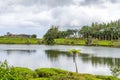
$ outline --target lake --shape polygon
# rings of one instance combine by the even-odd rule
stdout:
[[[58,68],[75,72],[75,64],[74,66],[72,55],[71,56],[68,52],[68,50],[72,49],[76,49],[81,50],[81,54],[76,57],[77,66],[78,66],[79,73],[85,73],[96,74],[111,75],[110,67],[119,67],[120,65],[120,48],[116,48],[102,47],[95,47],[89,46],[91,47],[85,46],[76,46],[58,45],[51,46],[43,45],[0,45],[0,61],[2,61],[7,60],[9,64],[10,65],[12,66],[27,67],[31,69],[41,68],[45,67],[54,68]]]

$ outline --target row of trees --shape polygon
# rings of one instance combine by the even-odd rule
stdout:
[[[48,44],[52,44],[50,43],[54,44],[54,43],[53,39],[60,38],[80,38],[88,40],[88,39],[92,39],[105,40],[118,40],[120,37],[120,19],[118,20],[113,22],[107,23],[102,23],[100,24],[96,23],[92,23],[92,25],[90,26],[84,26],[80,29],[69,29],[65,31],[59,31],[59,27],[57,26],[52,26],[47,32],[44,36],[44,38],[47,43]]]
[[[120,20],[117,21],[108,23],[107,24],[105,23],[100,24],[96,23],[92,23],[92,25],[90,26],[83,26],[81,30],[80,28],[79,34],[81,34],[83,38],[87,38],[91,37],[92,38],[96,38],[100,40],[118,40],[120,37]]]

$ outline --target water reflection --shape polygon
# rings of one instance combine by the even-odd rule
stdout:
[[[51,61],[55,61],[59,59],[58,58],[61,56],[65,56],[70,57],[72,56],[67,52],[65,51],[53,50],[45,50],[45,54],[47,55],[47,59],[48,57]]]
[[[82,54],[80,55],[82,60],[82,61],[86,63],[87,62],[91,62],[93,66],[101,65],[106,66],[106,65],[110,67],[114,66],[119,67],[120,65],[120,58],[104,57],[92,56],[88,54]]]
[[[106,65],[110,67],[115,66],[115,67],[119,67],[120,65],[120,58],[105,57],[101,57],[93,55],[88,53],[89,54],[85,53],[81,53],[78,57],[78,59],[81,59],[83,63],[90,63],[95,67],[99,65],[101,65],[106,66]],[[69,58],[72,58],[72,54],[71,56],[68,52],[65,51],[53,50],[45,50],[45,53],[47,56],[51,61],[55,61],[59,59],[60,56],[65,56]]]
[[[36,53],[36,50],[23,50],[11,49],[6,49],[8,50],[3,50],[9,55],[13,53],[18,53],[25,54],[26,53],[27,54]]]

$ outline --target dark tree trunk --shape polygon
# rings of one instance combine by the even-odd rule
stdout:
[[[73,54],[73,61],[75,64],[76,73],[78,73],[78,70],[76,60],[76,54]]]

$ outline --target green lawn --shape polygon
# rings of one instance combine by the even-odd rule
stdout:
[[[0,44],[37,44],[41,42],[41,40],[36,38],[24,38],[10,37],[0,37]]]
[[[45,42],[41,39],[33,38],[25,38],[11,37],[0,37],[0,44],[45,44],[42,42]],[[60,45],[81,45],[85,46],[86,44],[85,40],[81,39],[71,39],[73,38],[69,39],[65,39],[61,38],[59,39],[55,39],[55,44]],[[115,41],[101,40],[95,40],[93,39],[91,43],[91,46],[103,46],[116,47],[120,47],[120,41]]]
[[[85,40],[79,39],[55,39],[55,44],[59,44],[68,45],[85,45]]]
[[[55,39],[55,44],[66,45],[81,45],[85,46],[86,44],[85,40],[81,39]],[[102,46],[115,47],[120,47],[120,41],[116,41],[102,40],[97,40],[93,39],[91,43],[91,46]]]

